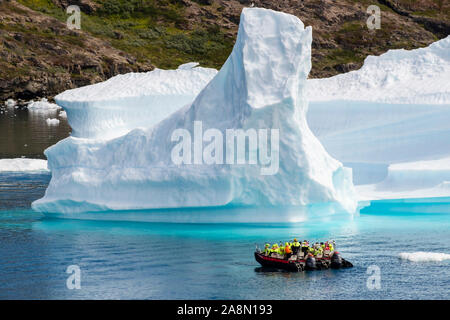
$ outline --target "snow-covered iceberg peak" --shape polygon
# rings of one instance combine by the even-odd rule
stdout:
[[[311,70],[311,61],[310,56],[312,36],[311,26],[305,29],[303,23],[294,16],[262,9],[244,10],[242,17],[243,21],[240,26],[236,45],[228,63],[230,69],[228,73],[234,78],[236,84],[243,92],[236,91],[232,93],[246,98],[246,102],[253,108],[259,108],[279,103],[284,100],[292,99],[292,106],[300,106],[297,102],[299,91],[304,89],[304,81]]]
[[[121,137],[111,140],[90,140],[69,138],[46,150],[52,179],[44,198],[32,203],[36,210],[51,212],[77,212],[89,210],[198,207],[211,206],[304,206],[330,204],[335,208],[353,211],[357,205],[350,171],[329,155],[311,132],[306,121],[307,103],[303,92],[311,65],[311,27],[305,28],[302,22],[294,16],[266,9],[252,8],[243,10],[236,43],[230,56],[220,71],[200,93],[191,105],[179,110],[147,130],[136,129]],[[218,141],[218,136],[239,131],[244,133],[245,163],[220,161],[217,151],[221,147],[228,158],[228,139]],[[250,143],[251,132],[259,132],[270,132],[269,147],[274,170],[269,174],[262,174],[260,170],[268,164],[261,161],[261,148]],[[189,151],[187,161],[175,164],[172,151],[180,140],[174,141],[174,133],[183,130],[195,141],[185,144],[193,147],[193,162]],[[213,143],[216,160],[212,165],[198,160],[198,148],[203,158]],[[249,159],[257,153],[257,163],[251,163]]]
[[[311,68],[311,27],[305,28],[302,22],[297,17],[287,14],[270,10],[257,8],[250,9],[245,8],[242,13],[236,42],[233,51],[218,74],[199,95],[188,112],[190,116],[185,122],[185,126],[191,125],[193,119],[216,126],[220,129],[233,128],[237,125],[243,126],[250,119],[267,120],[266,126],[271,126],[277,121],[282,122],[287,119],[278,119],[273,112],[279,115],[289,113],[291,120],[294,112],[298,113],[297,121],[301,122],[305,120],[304,115],[307,105],[303,92],[307,76]],[[262,109],[258,114],[257,109]]]

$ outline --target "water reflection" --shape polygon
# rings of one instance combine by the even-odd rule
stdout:
[[[29,110],[25,108],[6,108],[4,107],[0,109],[0,158],[18,158],[22,157],[33,158],[45,158],[43,151],[50,146],[69,136],[71,130],[66,118],[59,115],[60,110]],[[48,118],[55,118],[60,120],[59,125],[48,126],[46,120]]]

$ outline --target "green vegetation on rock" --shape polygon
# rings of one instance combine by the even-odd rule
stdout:
[[[296,15],[308,26],[313,26],[312,67],[310,78],[327,77],[360,68],[368,55],[379,55],[391,49],[403,48],[410,49],[426,46],[450,33],[450,2],[443,0],[384,0],[292,1],[240,0],[30,0],[0,1],[0,99],[17,98],[28,99],[37,96],[51,96],[67,89],[99,82],[120,73],[149,71],[154,68],[173,69],[184,63],[194,61],[199,62],[201,66],[219,69],[230,54],[236,37],[242,8],[254,3],[256,7],[263,7]],[[68,5],[78,5],[81,9],[81,31],[69,30],[65,24],[70,15],[65,12]],[[367,9],[372,4],[381,8],[381,30],[370,30],[366,23],[369,16]]]
[[[207,67],[220,68],[233,47],[234,40],[226,36],[218,25],[197,26],[192,30],[186,29],[185,8],[179,1],[143,0],[108,0],[106,1],[96,1],[99,7],[91,14],[81,13],[81,28],[92,35],[108,41],[116,48],[132,54],[141,62],[149,62],[160,68],[175,68],[180,64],[194,60]],[[21,0],[18,1],[34,10],[50,15],[61,21],[66,21],[68,16],[63,9],[55,5],[54,1],[46,0]]]

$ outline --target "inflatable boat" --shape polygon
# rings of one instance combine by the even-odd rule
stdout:
[[[295,272],[299,272],[307,270],[315,270],[348,268],[353,267],[353,264],[343,258],[340,253],[336,251],[331,253],[320,256],[314,256],[311,254],[305,254],[301,252],[288,258],[285,258],[280,255],[274,253],[266,255],[258,250],[254,254],[257,262],[261,264],[261,266]]]

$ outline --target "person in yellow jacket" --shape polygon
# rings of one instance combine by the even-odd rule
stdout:
[[[281,252],[279,248],[278,244],[273,244],[271,251],[271,253],[274,253],[281,254]]]
[[[282,247],[281,243],[279,247],[280,254],[284,255],[285,251],[283,250],[285,249],[283,245]]]
[[[305,239],[302,243],[302,252],[306,255],[308,252],[310,247],[309,246],[309,242],[306,240]]]
[[[270,246],[270,244],[265,244],[264,254],[267,256],[270,255],[271,251]]]
[[[318,246],[315,251],[315,255],[317,256],[318,255],[323,255],[323,248],[320,246]]]
[[[299,251],[301,246],[300,241],[299,243],[295,237],[291,246],[293,254],[298,254]]]

